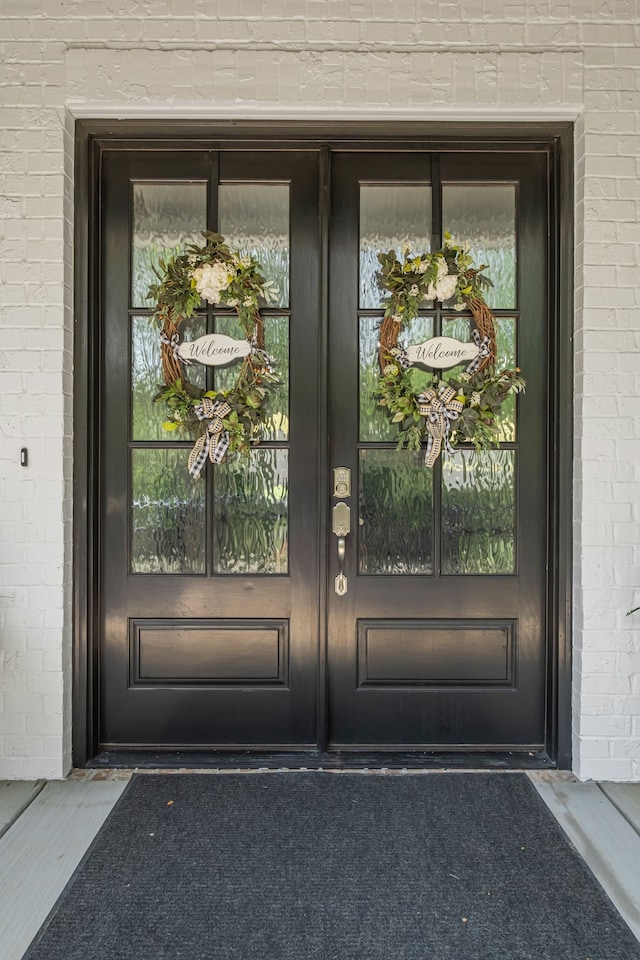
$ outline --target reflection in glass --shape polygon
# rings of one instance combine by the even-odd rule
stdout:
[[[219,228],[230,247],[244,255],[253,256],[260,264],[265,279],[274,283],[277,291],[276,299],[270,305],[287,307],[289,303],[289,188],[287,184],[262,183],[222,184],[219,189]]]
[[[495,319],[497,352],[495,370],[499,371],[505,369],[513,369],[516,365],[516,319],[511,317],[499,317]],[[516,428],[515,409],[516,399],[515,395],[509,395],[502,405],[499,418],[500,433],[498,438],[499,442],[516,441]],[[471,334],[472,326],[471,321],[468,315],[458,314],[452,317],[444,317],[442,323],[442,332],[444,336],[449,336],[462,341],[469,341],[473,338]],[[447,376],[454,375],[464,372],[466,365],[461,366],[447,370]]]
[[[515,450],[500,450],[479,452],[460,450],[451,458],[443,460],[442,509],[442,574],[515,574]]]
[[[448,184],[443,187],[443,227],[450,233],[455,244],[469,242],[471,254],[477,265],[487,264],[486,274],[493,281],[493,287],[485,294],[488,305],[496,309],[513,309],[516,305],[516,250],[515,217],[516,189],[514,184],[476,183],[472,184]]]
[[[133,183],[133,190],[132,306],[137,307],[151,307],[151,301],[147,300],[149,284],[158,282],[153,267],[158,265],[160,259],[182,252],[189,243],[203,244],[204,240],[201,232],[206,229],[206,207],[207,183],[188,183],[176,181],[168,183]]]
[[[186,467],[186,449],[136,449],[131,451],[132,479],[131,526],[131,572],[143,574],[197,574],[205,572],[205,484],[192,482]]]
[[[431,574],[433,570],[432,496],[432,471],[424,467],[424,455],[420,453],[383,449],[360,450],[359,495],[359,572],[363,574]]]
[[[169,432],[162,429],[162,422],[166,417],[167,411],[163,404],[154,403],[153,399],[162,383],[162,374],[158,325],[150,321],[149,316],[134,316],[132,320],[131,344],[132,385],[132,440],[163,440],[172,441],[189,439],[181,431]],[[205,317],[196,316],[183,326],[183,340],[193,340],[205,333]],[[199,364],[193,364],[189,369],[188,376],[191,383],[200,387],[205,387],[205,367]]]
[[[362,184],[360,190],[360,306],[365,310],[379,307],[387,292],[378,287],[377,276],[379,268],[378,253],[394,249],[398,256],[402,256],[401,247],[408,243],[411,253],[422,253],[430,249],[431,218],[431,187],[424,184],[389,184],[380,185]]]
[[[392,441],[398,437],[397,425],[393,424],[385,409],[379,406],[376,392],[380,371],[378,360],[378,344],[381,321],[380,317],[360,317],[359,359],[360,391],[360,440],[364,442],[383,441]],[[401,346],[420,343],[433,336],[433,317],[419,316],[409,323],[402,331],[399,340]],[[415,394],[419,394],[432,382],[431,374],[418,368],[412,368],[410,374]]]
[[[283,574],[288,572],[288,450],[254,449],[248,461],[240,458],[217,466],[214,475],[215,494],[214,505],[214,569],[216,573],[249,574]]]

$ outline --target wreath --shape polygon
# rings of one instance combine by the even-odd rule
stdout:
[[[274,284],[266,281],[256,260],[229,249],[222,235],[208,231],[203,233],[206,243],[202,246],[188,245],[185,252],[160,262],[154,270],[160,282],[150,286],[147,298],[155,301],[152,317],[161,327],[160,342],[163,383],[159,386],[155,401],[165,403],[170,413],[162,425],[166,431],[184,430],[197,439],[188,459],[188,469],[194,479],[198,479],[207,461],[219,463],[236,453],[248,456],[252,446],[261,440],[265,423],[264,402],[268,395],[280,382],[274,368],[274,361],[265,350],[263,320],[260,313],[260,302],[269,303],[275,296]],[[234,386],[227,390],[208,390],[200,388],[189,381],[186,370],[191,362],[179,354],[185,327],[203,301],[235,308],[240,325],[249,345]]]
[[[380,370],[377,392],[379,405],[386,408],[392,422],[399,425],[399,448],[420,450],[426,440],[426,464],[432,468],[443,448],[451,455],[460,444],[471,443],[479,450],[499,445],[499,428],[496,422],[502,405],[509,395],[523,391],[526,385],[519,368],[494,371],[497,353],[495,318],[485,301],[484,292],[494,285],[484,273],[486,265],[475,267],[467,246],[455,246],[446,232],[445,244],[438,252],[411,256],[405,247],[400,261],[394,251],[379,254],[381,286],[389,291],[380,333],[378,354]],[[455,311],[470,310],[474,325],[472,335],[478,353],[464,371],[445,376],[433,374],[430,386],[416,394],[411,375],[412,362],[398,340],[401,329],[416,317],[424,300],[448,301],[455,298]]]

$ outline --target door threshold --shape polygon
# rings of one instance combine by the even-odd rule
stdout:
[[[555,768],[555,764],[544,751],[451,751],[447,752],[433,751],[424,752],[344,751],[327,752],[311,751],[262,752],[254,751],[151,751],[126,749],[102,751],[85,765],[89,769],[170,769],[197,770],[351,770],[355,771],[374,770],[527,770]]]

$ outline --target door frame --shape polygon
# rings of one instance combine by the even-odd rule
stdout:
[[[99,338],[97,328],[101,309],[99,284],[92,283],[100,261],[99,180],[103,150],[175,150],[179,144],[196,149],[211,149],[252,147],[264,149],[312,149],[321,152],[321,191],[326,201],[329,189],[330,148],[378,150],[393,142],[394,149],[502,151],[542,151],[547,155],[549,175],[549,291],[548,546],[546,627],[547,637],[547,764],[566,770],[571,768],[571,667],[573,418],[573,269],[574,179],[573,123],[439,123],[428,121],[339,122],[225,121],[122,121],[82,120],[76,122],[75,163],[74,335],[73,602],[73,638],[72,745],[74,766],[87,766],[98,751],[100,570],[99,563],[100,470]],[[323,528],[328,518],[327,449],[319,451],[318,497]],[[326,643],[319,644],[318,725],[326,719]],[[326,601],[327,579],[326,538],[321,530],[320,598]],[[467,765],[505,765],[504,756],[473,754]],[[328,259],[328,220],[319,223],[323,277]],[[321,374],[321,427],[326,426],[327,406],[326,363]],[[320,602],[320,636],[326,636],[326,602]],[[328,289],[321,289],[320,310],[326,322]],[[435,766],[444,763],[445,751],[433,754]],[[411,753],[402,753],[402,766],[411,766]],[[263,767],[268,758],[256,753],[256,762]],[[423,755],[416,755],[416,765],[423,765]],[[349,756],[349,765],[357,766],[356,757]],[[456,754],[458,763],[466,754]]]

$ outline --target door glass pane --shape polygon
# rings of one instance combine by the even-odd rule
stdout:
[[[442,508],[442,574],[515,574],[515,450],[476,451],[460,450],[452,457],[443,459]]]
[[[205,484],[193,482],[186,468],[187,449],[136,449],[131,451],[132,479],[131,521],[131,569],[133,573],[156,574],[205,573]]]
[[[516,190],[515,184],[476,183],[472,184],[448,184],[443,186],[443,228],[451,234],[455,244],[469,243],[471,253],[477,265],[487,264],[486,274],[492,281],[494,286],[486,294],[487,304],[496,309],[512,309],[516,307],[516,241],[515,224]]]
[[[153,268],[163,258],[182,252],[189,243],[203,244],[202,231],[206,230],[206,211],[207,183],[172,182],[168,183],[133,183],[133,233],[131,302],[133,307],[152,307],[152,302],[146,299],[149,285],[158,281]]]
[[[216,573],[250,574],[283,574],[288,572],[288,451],[280,449],[254,449],[248,461],[241,457],[217,466],[214,478],[215,491],[214,508],[214,568]]]
[[[381,185],[363,184],[360,189],[360,308],[373,309],[379,307],[387,292],[379,288],[377,278],[379,269],[378,254],[393,249],[401,257],[403,245],[408,244],[411,253],[421,253],[429,250],[431,227],[431,187],[424,184],[385,184]]]
[[[432,471],[424,467],[424,454],[386,449],[360,450],[358,539],[359,543],[359,573],[364,574],[430,574],[433,570],[432,496]]]
[[[167,432],[161,428],[167,411],[163,403],[154,403],[153,400],[162,384],[162,371],[160,353],[159,331],[156,324],[151,322],[148,316],[134,316],[132,320],[131,337],[131,378],[132,440],[161,440],[173,441],[189,439],[181,431]],[[196,316],[183,326],[183,340],[192,340],[206,333],[204,316]],[[199,364],[193,364],[189,369],[188,376],[191,383],[201,388],[205,386],[205,367]]]
[[[516,366],[516,319],[512,317],[499,317],[495,319],[496,333],[497,354],[495,370],[512,369]],[[507,397],[503,404],[497,421],[500,429],[498,440],[501,442],[516,441],[516,419],[515,415],[516,397],[512,394]],[[463,341],[470,341],[472,327],[470,318],[461,313],[451,317],[444,317],[442,323],[442,334]],[[447,377],[465,371],[466,364],[447,370]]]
[[[263,440],[268,441],[287,440],[289,435],[289,317],[264,316],[265,350],[275,359],[275,368],[281,382],[265,401],[263,407],[267,420]],[[241,364],[234,364],[228,367],[215,368],[215,384],[217,389],[229,389],[236,383]],[[216,331],[238,339],[244,339],[244,335],[236,316],[226,316],[216,317]]]
[[[364,442],[383,441],[392,441],[397,438],[398,432],[397,425],[392,423],[385,409],[379,406],[376,393],[380,370],[378,358],[378,344],[381,321],[380,317],[365,316],[360,318],[359,359],[360,393],[360,440]],[[400,334],[399,343],[403,347],[421,342],[433,336],[433,317],[419,316],[406,326]],[[431,374],[418,368],[411,368],[410,375],[415,394],[422,392],[431,383]]]
[[[290,261],[289,238],[289,184],[244,183],[244,184],[222,184],[219,189],[219,228],[230,247],[244,255],[253,256],[261,265],[263,275],[276,286],[277,293],[272,305],[287,307],[289,303],[289,267]]]

